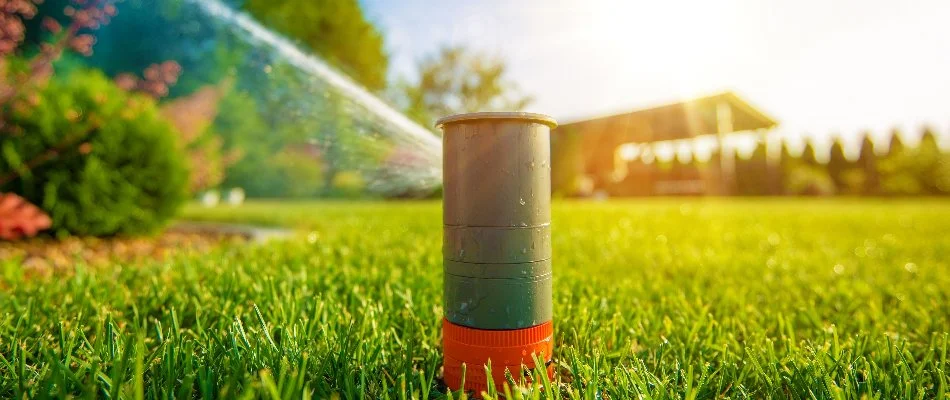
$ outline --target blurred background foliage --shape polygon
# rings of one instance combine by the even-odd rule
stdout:
[[[822,150],[807,139],[799,152],[793,152],[787,142],[778,142],[773,149],[764,141],[757,142],[750,153],[743,155],[735,152],[727,156],[735,158],[734,185],[727,194],[738,196],[942,196],[950,194],[950,153],[940,148],[934,130],[926,126],[921,128],[919,142],[912,147],[905,145],[902,139],[905,134],[897,129],[891,130],[889,142],[884,146],[875,147],[868,132],[862,136],[860,150],[856,156],[847,157],[841,139],[834,139],[828,147]],[[700,161],[695,158],[683,160],[676,157],[666,162],[655,160],[648,162],[639,159],[628,162],[626,178],[607,187],[607,194],[612,196],[657,195],[655,182],[706,179],[707,184],[718,181],[722,156],[715,150],[708,160]],[[574,196],[585,189],[576,184],[584,180],[576,167],[571,168],[571,163],[553,163],[552,168],[552,185],[555,192],[562,196]],[[554,159],[579,158],[577,143],[562,143],[555,147]],[[571,140],[570,135],[565,135],[561,140]]]
[[[931,128],[923,127],[918,145],[911,147],[905,146],[902,141],[903,132],[892,130],[888,147],[879,153],[874,149],[873,144],[867,136],[862,141],[861,149],[857,159],[849,159],[844,155],[843,146],[839,140],[833,142],[824,162],[816,161],[814,147],[809,143],[800,157],[796,158],[783,151],[783,157],[789,157],[788,161],[783,163],[783,177],[789,178],[785,194],[909,196],[918,195],[950,195],[950,178],[946,166],[950,159],[950,154],[942,151],[937,145],[936,136]],[[772,193],[760,190],[755,194],[766,195]]]

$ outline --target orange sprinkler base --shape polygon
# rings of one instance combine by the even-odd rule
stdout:
[[[484,366],[491,360],[491,373],[496,389],[501,390],[505,381],[505,370],[509,370],[516,383],[522,380],[522,366],[531,369],[535,368],[533,353],[546,362],[549,378],[553,373],[553,367],[550,363],[553,349],[553,329],[551,321],[532,327],[513,330],[483,330],[456,325],[444,319],[443,324],[444,378],[448,387],[453,390],[459,390],[462,384],[462,363],[466,364],[464,383],[464,389],[478,394],[487,389],[487,379]]]

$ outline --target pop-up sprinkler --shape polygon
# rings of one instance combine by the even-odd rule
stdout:
[[[499,390],[504,382],[506,368],[518,382],[523,367],[535,368],[535,356],[546,363],[548,375],[552,370],[550,363],[553,350],[550,211],[550,129],[556,126],[555,120],[545,115],[515,112],[493,112],[454,115],[440,119],[437,124],[443,131],[444,236],[443,245],[444,267],[444,302],[443,341],[445,382],[453,391],[461,388],[462,363],[466,364],[464,388],[478,393],[486,388],[485,363],[491,362],[492,378]]]

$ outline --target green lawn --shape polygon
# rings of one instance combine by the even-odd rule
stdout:
[[[950,327],[950,203],[934,200],[880,201],[756,200],[712,201],[671,199],[604,203],[556,203],[554,212],[555,352],[559,378],[541,394],[594,399],[657,398],[949,398],[950,364],[947,359]],[[95,397],[268,397],[360,398],[440,397],[441,243],[441,211],[438,203],[256,203],[237,208],[187,208],[183,218],[249,222],[298,228],[301,233],[289,241],[176,257],[171,262],[78,269],[76,276],[51,280],[25,280],[14,262],[4,262],[0,293],[0,398],[72,394]]]

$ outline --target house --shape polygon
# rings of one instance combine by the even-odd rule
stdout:
[[[554,192],[569,195],[586,195],[599,192],[616,196],[730,193],[733,186],[733,157],[718,157],[719,149],[725,148],[730,156],[729,136],[753,133],[764,140],[766,134],[777,125],[776,121],[732,92],[723,93],[639,110],[564,123],[552,132],[552,184]],[[708,151],[717,153],[714,160],[705,162],[710,168],[703,168],[695,162],[684,162],[679,151],[673,165],[656,162],[656,153],[663,149],[669,150],[675,143],[680,148],[687,148],[687,159],[691,150],[705,143]]]

